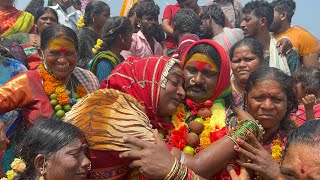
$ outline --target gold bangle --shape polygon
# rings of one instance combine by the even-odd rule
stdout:
[[[237,140],[235,140],[230,136],[226,135],[226,137],[227,137],[231,140],[238,146],[240,145],[235,141]]]
[[[176,174],[177,169],[179,169],[179,168],[178,164],[179,166],[178,161],[175,157],[174,159],[174,163],[172,167],[171,168],[171,169],[164,179],[165,180],[170,180],[172,177],[173,176]]]

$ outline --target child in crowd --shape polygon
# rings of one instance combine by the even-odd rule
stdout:
[[[293,77],[294,77],[297,83],[297,97],[300,102],[300,104],[298,108],[298,111],[294,114],[292,114],[291,119],[295,121],[299,126],[303,124],[305,121],[313,119],[320,119],[320,105],[319,101],[320,95],[320,70],[319,68],[309,67],[303,67],[296,71],[296,72]]]

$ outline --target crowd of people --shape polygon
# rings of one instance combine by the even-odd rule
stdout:
[[[239,0],[209,0],[204,6],[200,6],[197,0],[180,0],[161,9],[154,0],[143,0],[123,1],[124,16],[116,16],[110,13],[111,6],[100,0],[51,0],[46,8],[43,0],[32,0],[25,10],[19,10],[14,7],[14,0],[0,0],[0,136],[1,180],[26,179],[52,180],[89,179],[154,179],[179,180],[208,179],[227,180],[274,179],[282,180],[297,179],[320,179],[319,155],[320,137],[320,59],[320,41],[303,27],[290,24],[296,8],[295,0],[253,0],[243,5]],[[159,23],[159,15],[162,11],[164,15]]]

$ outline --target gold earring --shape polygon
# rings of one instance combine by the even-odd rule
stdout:
[[[41,175],[39,179],[40,180],[45,180],[44,175],[44,174],[41,170]]]
[[[44,172],[42,171],[44,171],[45,161],[44,159],[43,166],[40,173],[41,175],[39,179],[40,180],[45,180],[44,176]]]

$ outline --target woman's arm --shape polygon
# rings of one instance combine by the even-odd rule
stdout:
[[[19,75],[10,80],[6,83],[0,87],[0,114],[3,114],[17,108],[22,108],[26,106],[31,102],[32,94],[31,88],[29,84],[28,77],[26,73],[23,73]]]

